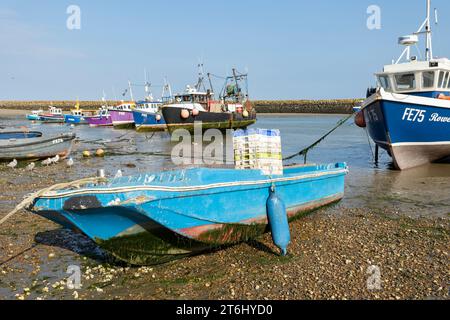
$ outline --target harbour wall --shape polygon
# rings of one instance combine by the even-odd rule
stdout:
[[[312,113],[339,114],[352,113],[352,108],[362,101],[361,99],[338,99],[334,100],[258,100],[252,101],[258,113]],[[7,109],[11,110],[15,109],[24,110],[36,110],[40,109],[47,110],[49,105],[68,111],[74,108],[76,102],[68,100],[66,101],[0,101],[0,110]],[[96,110],[102,106],[102,101],[79,101],[80,107],[84,109],[91,109]],[[117,104],[117,101],[107,101],[108,105],[113,105]]]

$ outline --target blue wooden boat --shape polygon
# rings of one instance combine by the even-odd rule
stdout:
[[[88,124],[87,120],[86,120],[84,115],[64,114],[64,122],[70,124]]]
[[[97,184],[88,184],[82,188],[52,191],[37,198],[29,210],[65,227],[81,231],[114,256],[131,264],[142,265],[158,264],[204,251],[249,240],[269,231],[267,203],[273,187],[284,203],[289,221],[304,213],[338,201],[343,197],[345,176],[348,171],[345,163],[339,164],[295,166],[285,168],[283,175],[269,177],[261,174],[261,170],[245,170],[200,168],[143,174],[136,176],[113,179]]]
[[[0,129],[0,161],[15,160],[20,160],[43,159],[59,155],[61,159],[66,157],[70,154],[75,136],[76,135],[72,133],[54,134],[46,135],[41,132],[35,131],[23,131],[15,129]]]
[[[32,121],[36,121],[40,120],[40,114],[44,113],[43,112],[43,110],[33,110],[31,114],[27,114],[26,117],[28,120]]]

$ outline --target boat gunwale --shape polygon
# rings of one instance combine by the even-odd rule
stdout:
[[[126,193],[140,191],[152,191],[175,192],[181,192],[198,191],[228,187],[234,187],[249,186],[269,184],[301,180],[324,177],[325,176],[333,176],[346,175],[348,172],[348,168],[341,168],[341,169],[322,171],[314,173],[305,174],[288,177],[283,177],[249,181],[240,181],[220,183],[183,187],[182,186],[176,187],[152,186],[124,186],[104,188],[89,188],[82,190],[70,190],[52,194],[52,192],[42,195],[37,199],[58,199],[60,198],[76,196],[88,194],[101,194],[122,193]]]
[[[63,142],[68,142],[73,141],[76,137],[76,135],[72,133],[63,133],[65,134],[55,135],[48,138],[40,137],[28,138],[24,139],[14,140],[14,142],[20,142],[16,144],[1,144],[2,140],[0,140],[0,146],[2,149],[24,147],[26,146],[42,144],[50,142],[56,139],[63,139]],[[30,141],[22,143],[20,143],[21,141],[19,140],[32,140],[30,139],[35,139],[34,141]],[[4,140],[9,143],[12,141],[10,140]]]

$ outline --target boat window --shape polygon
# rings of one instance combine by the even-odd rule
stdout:
[[[446,72],[443,83],[442,84],[442,88],[446,88],[447,86],[447,85],[449,78],[450,73],[448,72]]]
[[[380,86],[387,91],[391,89],[390,81],[388,76],[379,76],[378,78]]]
[[[423,73],[423,78],[422,87],[425,88],[430,88],[434,87],[435,72],[433,71],[428,71]]]
[[[446,72],[442,71],[439,73],[438,86],[441,87],[443,86],[443,84],[445,73]]]
[[[395,75],[397,90],[402,91],[408,90],[412,90],[416,88],[416,84],[415,75],[414,73],[409,73],[407,74],[399,74]]]

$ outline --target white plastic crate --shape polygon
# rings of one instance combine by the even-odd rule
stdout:
[[[260,169],[266,175],[282,175],[283,173],[280,130],[256,129],[249,129],[247,130],[238,130],[234,132],[233,143],[234,149],[235,165],[236,169]]]

